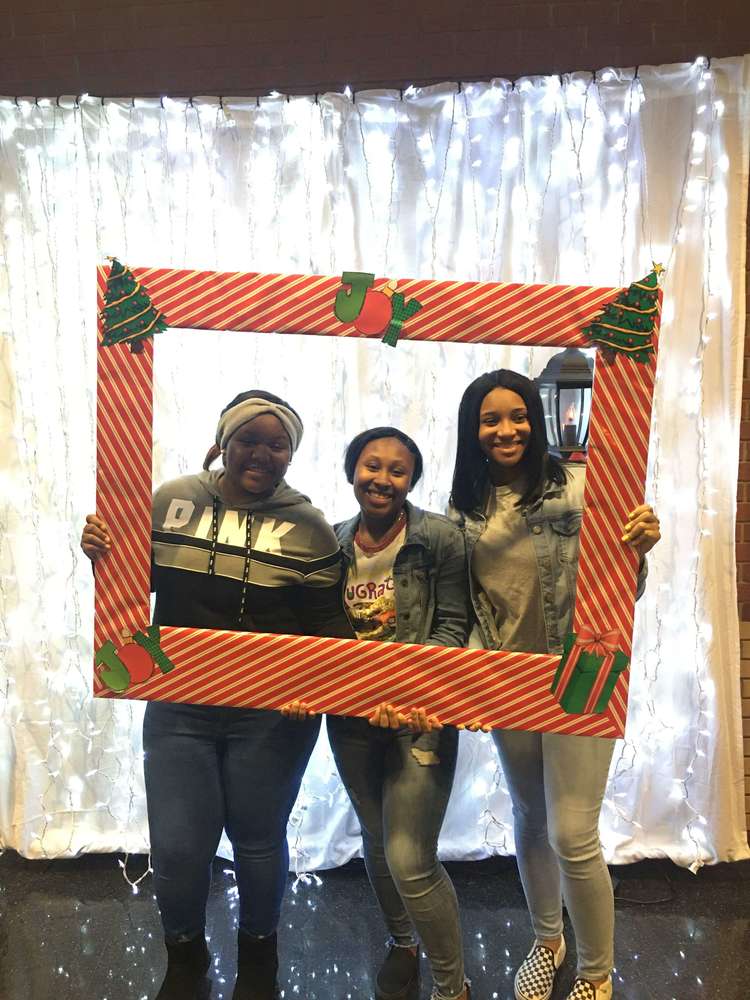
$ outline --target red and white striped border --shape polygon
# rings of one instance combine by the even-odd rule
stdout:
[[[168,627],[161,630],[163,647],[176,669],[133,687],[118,697],[276,708],[298,697],[319,711],[365,716],[382,699],[406,709],[417,704],[450,724],[480,720],[489,726],[617,737],[624,733],[627,699],[627,670],[620,678],[605,714],[573,715],[564,712],[549,690],[560,657],[541,655]],[[638,558],[618,541],[629,511],[643,501],[656,351],[645,365],[621,357],[609,365],[599,356],[595,376],[574,630],[585,624],[598,631],[619,627],[630,655]],[[95,647],[147,626],[149,619],[153,373],[153,342],[147,342],[142,353],[132,355],[127,345],[99,349],[97,409],[97,510],[110,525],[113,551],[96,566]],[[586,346],[581,331],[621,289],[612,288],[409,280],[398,281],[398,290],[424,306],[402,329],[403,339],[559,346]],[[333,302],[342,280],[337,277],[134,268],[133,272],[172,327],[347,336],[361,336],[333,316]],[[107,269],[98,268],[98,311],[102,310]],[[95,695],[113,697],[94,672]]]
[[[416,340],[585,346],[586,342],[579,330],[599,313],[604,303],[611,300],[619,289],[584,286],[561,286],[419,280],[407,279],[398,281],[398,289],[407,299],[416,298],[424,308],[405,323],[400,337]],[[171,327],[177,328],[311,334],[362,337],[352,325],[340,323],[333,314],[333,301],[342,281],[339,277],[133,268],[133,275],[146,287],[155,306],[164,312]],[[386,279],[376,279],[373,288],[384,286]]]

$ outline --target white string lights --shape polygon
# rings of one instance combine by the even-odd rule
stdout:
[[[133,265],[324,273],[363,268],[383,274],[562,283],[628,284],[660,261],[668,267],[648,491],[662,519],[664,539],[653,555],[647,593],[638,608],[628,736],[616,749],[601,830],[608,858],[619,862],[659,852],[687,865],[744,856],[733,551],[733,517],[741,374],[741,229],[747,189],[747,57],[632,73],[614,69],[592,74],[312,98],[156,100],[0,101],[0,282],[0,430],[10,447],[0,472],[0,836],[28,856],[54,857],[90,850],[147,851],[140,731],[142,705],[90,700],[92,575],[76,548],[83,516],[93,508],[94,264],[110,252]],[[199,332],[163,335],[157,343],[155,482],[198,468],[212,436],[216,413],[239,390],[262,385],[285,396],[303,412],[307,435],[288,477],[335,521],[355,511],[340,464],[345,441],[367,424],[396,423],[415,436],[425,454],[425,476],[413,499],[430,509],[444,509],[450,480],[458,398],[476,373],[504,365],[537,375],[550,351],[404,343],[389,351],[378,343]],[[447,857],[479,857],[514,850],[508,791],[488,737],[465,737],[442,843]],[[320,740],[289,828],[296,873],[346,861],[358,848],[357,830],[324,740]]]

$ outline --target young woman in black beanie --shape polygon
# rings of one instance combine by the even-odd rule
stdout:
[[[287,822],[320,727],[318,717],[295,722],[274,711],[152,701],[147,704],[144,723],[144,764],[155,891],[164,929],[169,966],[156,1000],[190,1000],[205,995],[210,959],[204,933],[211,864],[224,828],[232,844],[239,899],[238,976],[232,1000],[272,1000],[277,994],[276,930],[288,871]],[[154,622],[163,625],[352,638],[353,632],[342,607],[339,546],[334,533],[310,500],[287,485],[284,476],[303,433],[302,421],[290,405],[267,391],[253,390],[236,396],[221,413],[214,443],[199,474],[184,476],[160,486],[153,499],[152,586],[156,596]],[[89,515],[82,537],[82,549],[94,563],[118,543],[99,516]],[[221,455],[223,468],[212,472],[208,466]]]

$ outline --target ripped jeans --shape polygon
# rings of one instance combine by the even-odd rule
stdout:
[[[361,825],[365,866],[394,944],[404,947],[418,945],[417,934],[430,961],[436,994],[441,1000],[451,1000],[461,995],[465,984],[458,906],[452,882],[437,856],[437,843],[453,781],[458,747],[458,730],[448,726],[430,733],[414,735],[406,728],[394,730],[371,727],[366,719],[327,716],[328,736],[338,769]]]

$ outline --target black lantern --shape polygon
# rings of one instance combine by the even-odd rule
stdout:
[[[587,444],[591,405],[593,377],[593,361],[577,348],[567,348],[552,357],[536,380],[540,393],[545,415],[547,438],[549,449],[561,457],[563,461],[584,461]]]

